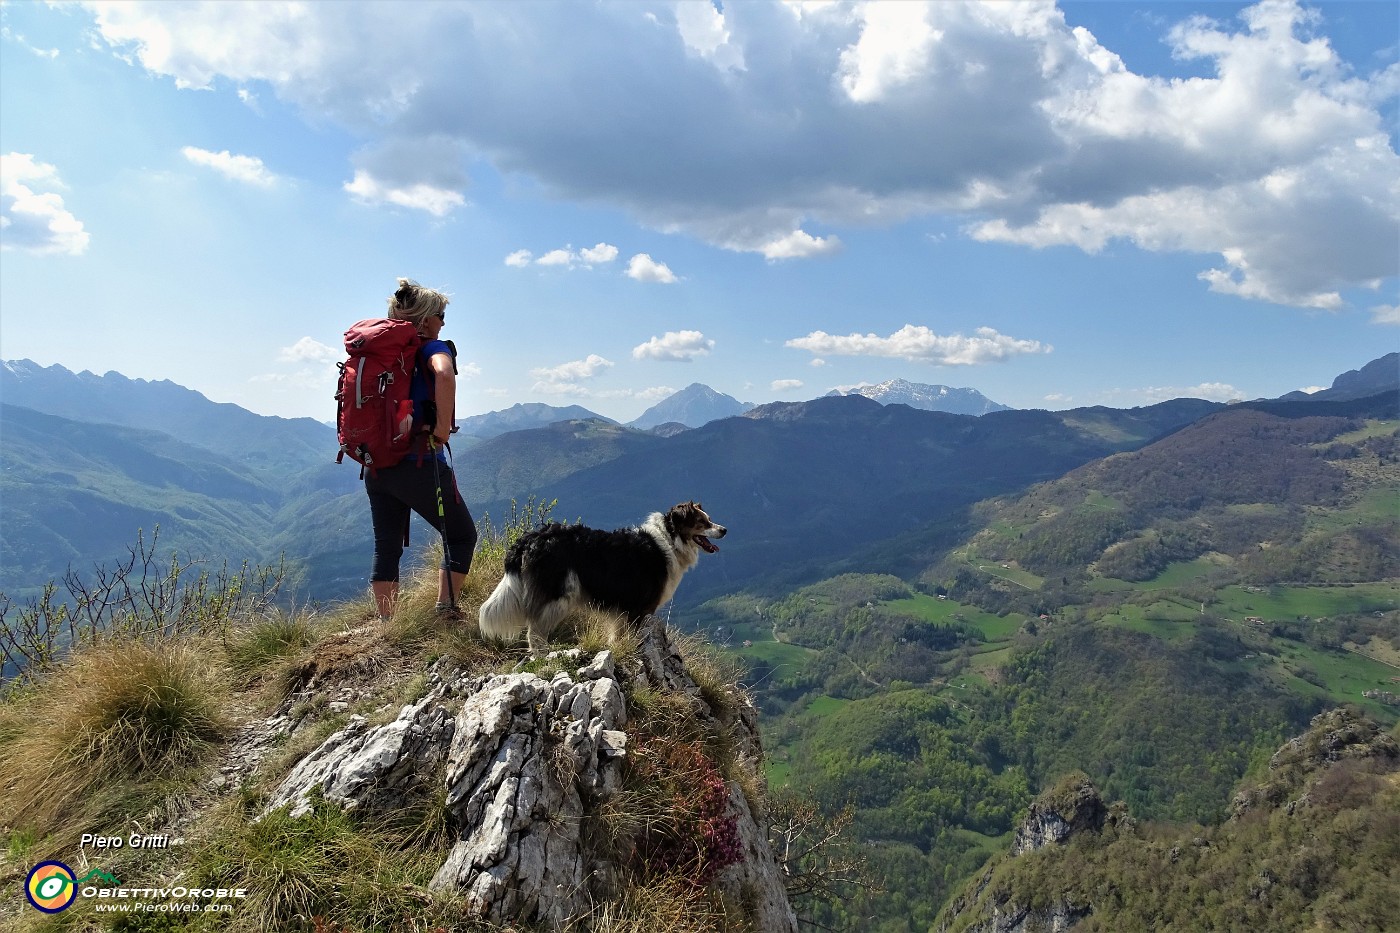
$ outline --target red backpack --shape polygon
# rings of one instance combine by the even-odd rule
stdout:
[[[348,360],[338,364],[340,372],[337,393],[337,426],[340,449],[336,459],[337,464],[347,455],[362,465],[362,473],[396,465],[410,452],[413,444],[413,405],[410,395],[412,377],[423,340],[413,323],[383,318],[361,320],[346,331],[344,342]]]

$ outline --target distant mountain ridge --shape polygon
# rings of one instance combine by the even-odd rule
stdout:
[[[1010,407],[993,401],[974,388],[956,388],[943,385],[914,383],[903,379],[896,378],[873,385],[865,385],[843,390],[835,389],[827,395],[860,395],[884,404],[904,404],[917,409],[980,416],[991,412],[1009,410]]]
[[[1313,393],[1297,391],[1282,396],[1280,400],[1317,400],[1336,401],[1357,399],[1388,390],[1395,391],[1400,381],[1400,352],[1392,352],[1367,364],[1359,370],[1352,370],[1337,376],[1330,388]]]
[[[761,577],[775,580],[848,557],[863,547],[929,522],[950,520],[980,499],[1059,477],[1072,468],[1122,450],[1131,450],[1220,406],[1217,402],[1169,403],[1120,414],[1107,431],[1072,424],[1065,413],[1010,410],[977,417],[883,405],[862,396],[830,396],[806,402],[772,403],[631,449],[620,456],[516,489],[511,498],[533,494],[558,499],[567,514],[603,528],[635,523],[650,512],[694,497],[732,531],[719,555],[702,560],[679,594],[686,601]],[[486,502],[481,507],[497,515],[508,502]],[[1111,412],[1097,416],[1107,424],[1114,416]]]
[[[651,510],[699,497],[736,531],[731,544],[684,588],[683,595],[739,584],[755,574],[781,575],[776,560],[790,568],[843,558],[933,520],[953,521],[973,501],[1047,480],[1108,454],[1136,449],[1226,406],[1189,398],[1131,410],[1092,408],[1060,412],[1000,411],[977,417],[882,404],[858,394],[752,407],[697,384],[690,397],[718,396],[741,414],[682,430],[675,413],[665,414],[651,432],[616,424],[585,410],[514,406],[514,417],[550,419],[549,424],[454,444],[461,489],[475,515],[501,519],[513,500],[538,495],[560,500],[560,517],[604,525],[633,524]],[[303,568],[309,598],[339,598],[362,585],[368,561],[367,519],[357,467],[335,463],[335,430],[313,420],[261,416],[169,382],[134,381],[114,372],[101,376],[20,360],[0,366],[4,413],[0,589],[15,595],[62,575],[67,565],[82,569],[126,555],[114,542],[160,524],[163,542],[202,557],[275,559],[281,552]],[[1365,404],[1304,399],[1243,404],[1276,413]],[[561,413],[586,413],[589,417],[553,421]],[[415,532],[415,544],[432,537]]]
[[[754,403],[743,402],[700,383],[694,383],[651,407],[628,425],[639,429],[647,430],[669,423],[678,423],[690,428],[697,428],[713,421],[742,414],[754,407]]]
[[[157,431],[179,437],[183,442],[207,449],[233,462],[281,473],[288,469],[301,469],[318,459],[333,460],[338,448],[334,428],[310,418],[289,419],[256,414],[231,403],[215,403],[200,393],[167,380],[131,379],[114,371],[99,376],[87,370],[77,374],[60,365],[45,367],[27,359],[0,363],[0,394],[6,403],[78,421]],[[333,386],[328,378],[327,393],[333,395]]]
[[[559,422],[579,420],[597,420],[610,424],[618,424],[614,420],[577,405],[561,407],[540,403],[518,403],[509,408],[457,419],[461,434],[482,438],[490,438],[514,431],[542,428]]]

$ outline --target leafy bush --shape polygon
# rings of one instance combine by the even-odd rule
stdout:
[[[95,568],[89,580],[70,569],[62,581],[69,599],[61,599],[57,582],[47,582],[41,596],[18,608],[0,591],[0,666],[15,683],[31,682],[56,666],[69,651],[110,638],[171,638],[183,635],[227,635],[232,621],[265,611],[273,605],[285,577],[287,566],[255,567],[245,563],[234,572],[226,564],[214,573],[174,553],[166,564],[157,558],[159,531],[157,527],[148,546],[140,532],[125,561]]]

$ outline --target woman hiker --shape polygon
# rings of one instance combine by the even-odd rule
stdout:
[[[388,302],[390,319],[412,322],[423,337],[412,379],[415,443],[411,453],[394,466],[367,471],[365,481],[373,525],[374,547],[371,587],[380,619],[388,620],[393,613],[399,590],[399,568],[410,510],[416,512],[443,535],[444,558],[440,573],[436,611],[441,615],[457,617],[456,602],[469,571],[477,538],[475,523],[459,492],[445,450],[454,427],[456,367],[454,345],[439,338],[444,325],[448,296],[405,278],[398,278],[398,288]]]

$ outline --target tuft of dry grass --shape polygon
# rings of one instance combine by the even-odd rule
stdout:
[[[585,930],[595,933],[720,933],[737,929],[714,896],[675,879],[660,879],[647,884],[625,886],[619,898],[598,904],[591,913],[567,927],[568,933]]]
[[[221,928],[236,933],[312,929],[311,918],[319,918],[316,929],[359,930],[420,929],[409,924],[415,919],[441,924],[453,913],[451,899],[429,893],[424,887],[438,861],[432,849],[418,849],[425,837],[409,838],[387,826],[363,822],[331,805],[320,804],[307,816],[292,820],[283,808],[256,819],[255,800],[228,800],[211,814],[200,837],[192,842],[190,855],[192,883],[213,887],[243,887],[251,895]],[[462,929],[481,929],[472,923]]]
[[[588,606],[571,619],[579,647],[593,655],[605,649],[611,651],[615,661],[624,662],[635,658],[641,643],[641,635],[627,620],[623,614]]]
[[[251,683],[279,661],[297,653],[314,643],[318,623],[313,613],[307,612],[289,613],[275,608],[253,622],[235,626],[224,646],[231,667],[242,679],[243,683]]]
[[[79,651],[46,678],[43,687],[7,711],[5,719],[29,724],[0,745],[0,824],[21,828],[39,837],[51,836],[55,845],[76,840],[78,834],[96,824],[97,815],[121,808],[122,801],[138,797],[153,784],[174,780],[202,761],[222,740],[230,727],[222,711],[226,674],[209,660],[219,653],[194,640],[165,644],[113,639]]]
[[[722,653],[701,635],[681,633],[672,629],[670,634],[702,696],[721,721],[730,721],[747,701],[738,684],[744,673],[743,663],[737,655]]]

